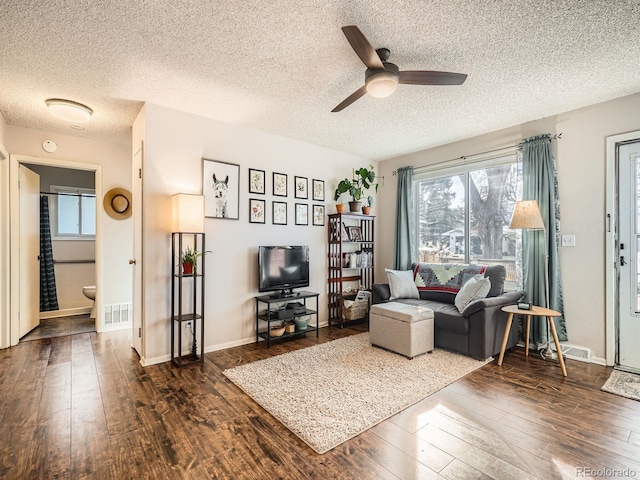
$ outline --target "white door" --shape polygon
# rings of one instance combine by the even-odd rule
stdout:
[[[22,337],[39,325],[39,310],[40,294],[39,283],[40,271],[39,264],[40,242],[40,207],[39,200],[40,176],[25,166],[19,165],[19,195],[20,241],[19,249],[20,253],[19,272],[20,281],[19,298],[19,337]]]
[[[143,143],[140,148],[134,155],[132,166],[133,191],[132,194],[132,212],[134,227],[134,247],[133,258],[129,261],[133,268],[133,326],[131,344],[141,357],[143,356],[142,345],[143,303],[143,270],[142,266],[143,252],[143,175]]]
[[[629,370],[640,371],[640,190],[640,141],[620,145],[618,154],[619,210],[619,295],[617,363],[620,368]]]

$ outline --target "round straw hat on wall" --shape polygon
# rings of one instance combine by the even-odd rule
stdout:
[[[111,218],[118,220],[123,220],[129,218],[132,213],[132,199],[131,194],[128,190],[121,188],[113,188],[106,193],[103,200],[103,205],[106,212]]]

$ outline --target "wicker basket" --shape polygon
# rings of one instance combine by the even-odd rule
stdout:
[[[283,335],[285,331],[285,327],[283,326],[279,326],[281,327],[271,327],[269,331],[269,335],[272,337],[279,337]]]
[[[349,321],[363,318],[367,315],[369,308],[369,302],[368,297],[364,299],[358,299],[353,302],[349,307],[343,306],[342,313],[344,319]]]

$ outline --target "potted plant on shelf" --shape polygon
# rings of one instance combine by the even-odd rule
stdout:
[[[208,251],[202,252],[197,251],[194,247],[188,246],[181,254],[180,258],[184,275],[190,275],[197,271],[197,258],[211,252]]]
[[[354,171],[354,179],[346,178],[340,181],[335,191],[334,198],[337,202],[341,195],[347,193],[353,198],[349,203],[351,212],[359,212],[361,208],[362,204],[361,200],[365,192],[374,186],[376,193],[378,189],[378,185],[373,165],[369,165],[369,167],[362,167]],[[373,202],[373,198],[369,195],[367,199],[370,208]]]

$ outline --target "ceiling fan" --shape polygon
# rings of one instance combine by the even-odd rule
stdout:
[[[391,51],[385,47],[375,50],[357,26],[351,25],[342,27],[343,32],[351,46],[367,68],[365,72],[365,84],[335,107],[331,112],[339,112],[367,93],[375,98],[384,98],[395,92],[398,84],[427,85],[461,85],[468,76],[465,74],[435,71],[421,71],[417,70],[407,71],[400,71],[396,65],[387,61]]]

